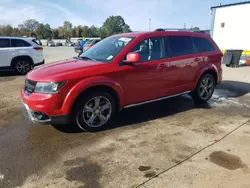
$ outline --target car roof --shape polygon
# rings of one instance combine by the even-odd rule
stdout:
[[[36,39],[32,37],[27,37],[13,36],[0,36],[0,39],[7,39],[5,38],[12,39],[24,39],[32,40]]]
[[[153,36],[154,35],[169,35],[167,34],[171,35],[179,33],[177,34],[179,35],[196,36],[203,36],[201,37],[207,36],[207,34],[199,32],[185,31],[182,30],[178,31],[174,31],[168,30],[170,31],[152,31],[140,32],[142,31],[138,32],[133,32],[117,34],[114,36],[119,36],[123,37],[127,36],[128,37],[135,37],[151,35]]]

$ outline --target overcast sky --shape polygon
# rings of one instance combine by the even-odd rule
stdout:
[[[239,2],[235,0],[157,0],[0,0],[0,25],[10,24],[16,26],[26,20],[32,18],[44,23],[49,23],[53,27],[57,27],[62,25],[63,21],[67,20],[73,23],[73,25],[86,25],[90,26],[92,25],[101,26],[107,17],[111,15],[121,15],[130,26],[132,30],[148,30],[149,26],[149,18],[151,18],[151,29],[162,27],[169,28],[173,27],[178,28],[183,27],[185,22],[187,27],[194,26],[198,26],[202,29],[210,29],[210,7],[218,5],[221,3],[224,4]]]

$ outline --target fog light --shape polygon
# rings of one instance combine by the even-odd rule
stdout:
[[[34,112],[33,113],[34,117],[39,120],[41,120],[43,118],[43,114],[41,112],[37,111],[36,111]]]

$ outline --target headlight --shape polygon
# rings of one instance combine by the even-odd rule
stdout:
[[[35,92],[39,93],[50,94],[56,93],[64,86],[66,82],[64,81],[60,81],[62,82],[38,82],[36,83]]]

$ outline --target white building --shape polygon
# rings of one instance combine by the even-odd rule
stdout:
[[[215,41],[219,47],[223,52],[228,49],[239,49],[244,50],[242,55],[250,55],[250,26],[249,22],[250,16],[250,1],[241,2],[232,4],[223,5],[211,7],[211,26],[210,35]]]

